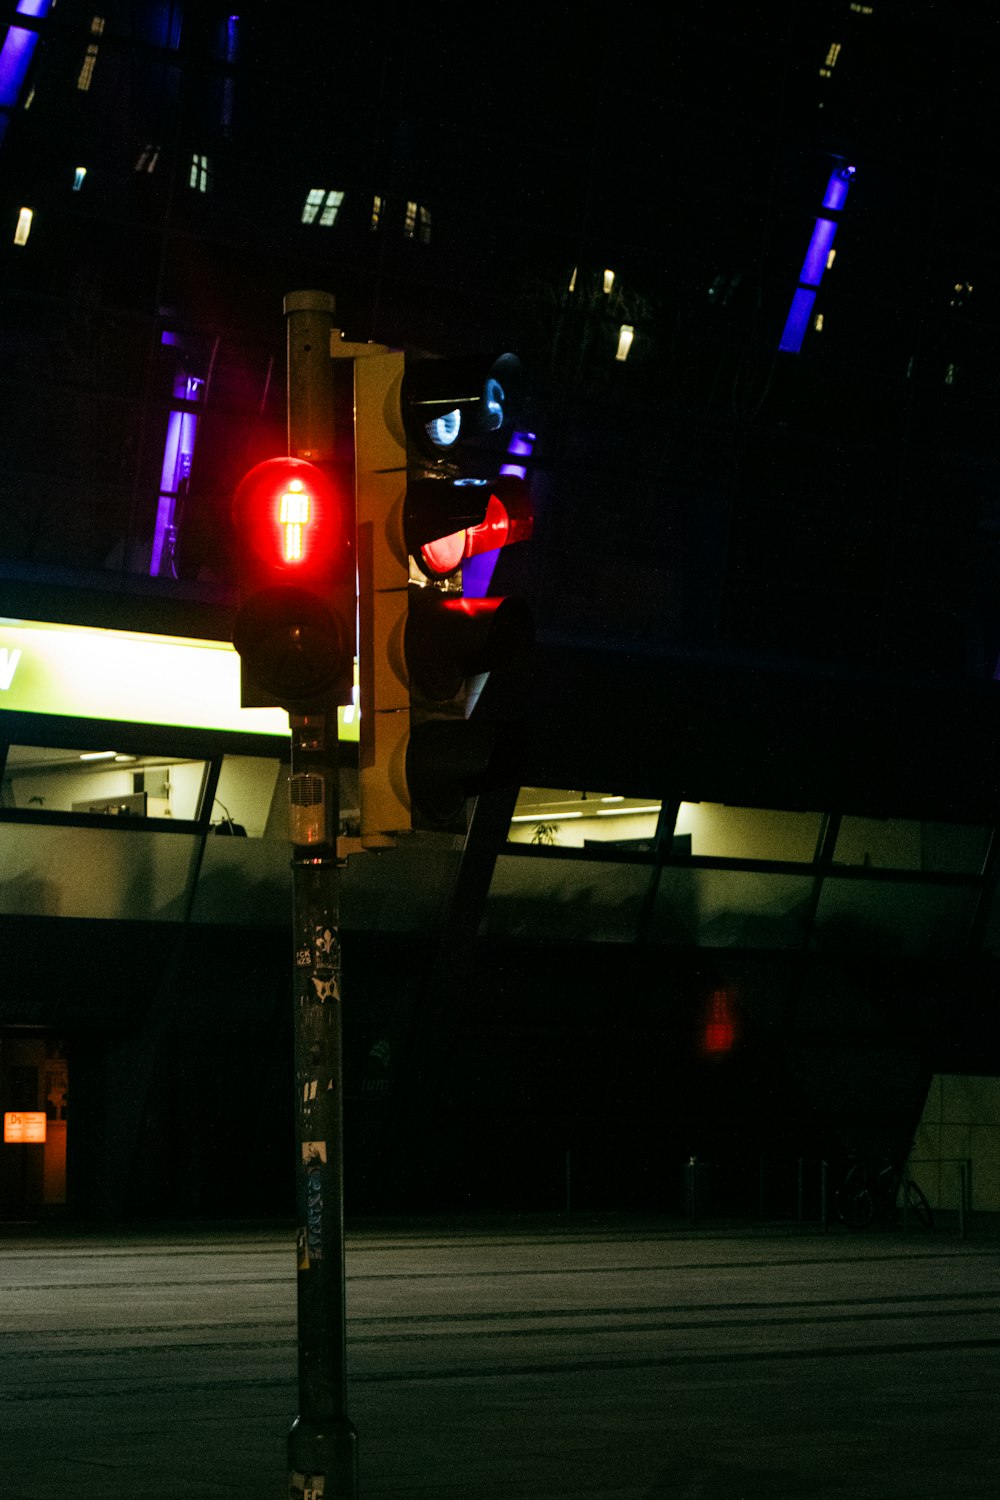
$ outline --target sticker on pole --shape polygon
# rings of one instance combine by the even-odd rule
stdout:
[[[294,1470],[290,1476],[289,1495],[289,1500],[323,1500],[325,1492],[325,1476],[305,1474]]]

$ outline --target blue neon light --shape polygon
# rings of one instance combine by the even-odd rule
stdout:
[[[794,294],[778,346],[780,351],[799,353],[812,318],[818,289],[826,268],[839,220],[820,215],[816,218],[799,277],[799,286]],[[822,202],[822,208],[835,213],[844,207],[851,182],[856,174],[856,166],[849,165],[835,168],[830,174]]]
[[[0,105],[14,107],[18,101],[19,95],[38,40],[37,33],[20,27],[11,26],[0,51]],[[51,0],[18,0],[16,13],[34,18],[44,18],[51,7]]]
[[[197,414],[188,410],[175,409],[169,412],[149,571],[151,577],[156,577],[173,568],[173,550],[176,538],[177,506],[182,487],[190,475],[199,419]],[[175,399],[193,403],[201,400],[203,380],[182,371],[175,376],[173,394]],[[162,342],[177,342],[175,336],[164,333]]]
[[[799,283],[808,286],[818,287],[826,267],[830,249],[837,230],[837,222],[826,218],[817,218],[799,277]]]
[[[442,448],[450,447],[457,441],[461,427],[461,411],[456,408],[426,424],[426,431],[431,442]]]
[[[463,594],[470,598],[486,597],[501,549],[492,549],[462,561],[462,582]],[[511,457],[530,457],[536,441],[535,433],[514,431],[509,441],[507,451]],[[510,474],[520,478],[526,478],[526,469],[525,465],[504,463],[500,469],[501,476]]]
[[[794,294],[789,312],[778,347],[785,352],[799,352],[811,319],[816,298],[816,290],[799,287]]]
[[[502,426],[504,418],[504,410],[505,392],[499,381],[491,377],[486,381],[483,397],[484,416],[483,421],[483,431],[496,431]]]
[[[850,184],[856,173],[856,168],[852,165],[843,168],[835,169],[830,176],[821,206],[825,209],[838,210],[844,206]]]

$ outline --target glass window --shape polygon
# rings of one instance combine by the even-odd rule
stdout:
[[[772,874],[750,871],[695,868],[665,868],[661,876],[649,935],[651,941],[707,947],[783,948],[802,944],[815,881],[811,875]]]
[[[834,856],[836,863],[883,869],[920,870],[938,873],[981,873],[989,845],[990,829],[981,826],[853,816],[844,816],[839,830]]]
[[[44,825],[9,822],[0,825],[0,911],[11,914],[96,919],[182,921],[201,839],[198,833],[178,833],[168,838],[146,826],[124,837],[109,828],[66,824]]]
[[[966,947],[979,893],[968,888],[917,883],[828,878],[824,881],[815,921],[813,946],[822,950],[887,953],[908,956],[959,953]]]
[[[289,834],[287,811],[287,797],[284,778],[279,779],[280,762],[276,759],[242,756],[226,756],[223,762],[210,819],[216,833],[260,838],[265,837],[281,839],[287,845]]]
[[[644,852],[652,851],[661,805],[658,800],[594,792],[522,787],[508,833],[509,842],[556,848],[579,848],[598,846]]]
[[[536,860],[507,854],[497,861],[481,930],[484,934],[523,937],[535,939],[622,942],[635,942],[638,920],[654,871],[646,864],[620,864],[582,860]]]
[[[308,190],[301,214],[301,223],[306,224],[318,223],[321,227],[329,227],[334,224],[344,198],[344,192],[339,190],[326,190],[319,188]]]
[[[16,745],[9,747],[0,794],[0,806],[7,809],[64,813],[94,813],[108,816],[192,819],[199,817],[207,763],[163,756],[140,756],[113,751],[85,751],[60,748]]]
[[[794,812],[731,806],[705,802],[681,803],[675,829],[675,835],[690,837],[692,855],[724,858],[803,862],[811,862],[815,859],[824,827],[824,816],[818,812]]]

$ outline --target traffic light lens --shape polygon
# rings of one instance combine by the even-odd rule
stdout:
[[[430,440],[436,447],[443,448],[451,447],[457,441],[461,427],[461,412],[457,408],[434,419],[426,425],[426,431]]]
[[[461,530],[447,536],[436,539],[423,545],[420,550],[422,564],[431,577],[444,578],[454,572],[462,561],[466,553],[467,531]]]
[[[503,424],[504,414],[505,392],[499,381],[492,377],[487,379],[484,390],[483,401],[483,414],[482,425],[484,431],[491,432],[499,430]]]
[[[342,501],[329,477],[315,466],[304,461],[288,458],[268,461],[255,467],[242,481],[234,500],[234,517],[242,535],[262,564],[296,571],[300,576],[308,570],[326,567],[349,552]]]

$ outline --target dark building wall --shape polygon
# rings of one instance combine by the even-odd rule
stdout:
[[[683,1164],[693,1153],[714,1166],[717,1199],[745,1209],[754,1198],[760,1154],[787,1164],[800,1155],[835,1155],[858,1143],[900,1152],[909,1144],[931,1072],[960,1069],[963,1036],[981,1012],[984,973],[970,968],[740,953],[483,941],[458,998],[430,1033],[424,1023],[432,950],[427,937],[348,934],[344,943],[348,1208],[417,1212],[442,1207],[553,1209],[564,1205],[568,1152],[575,1206],[678,1209]],[[35,992],[35,1008],[4,1007],[65,1044],[70,1070],[69,1214],[80,1217],[292,1215],[291,1001],[287,941],[281,930],[203,929],[181,934],[146,925],[21,920],[4,924],[11,994]],[[732,1047],[713,1053],[705,1047],[713,997],[721,991],[733,1026]]]

